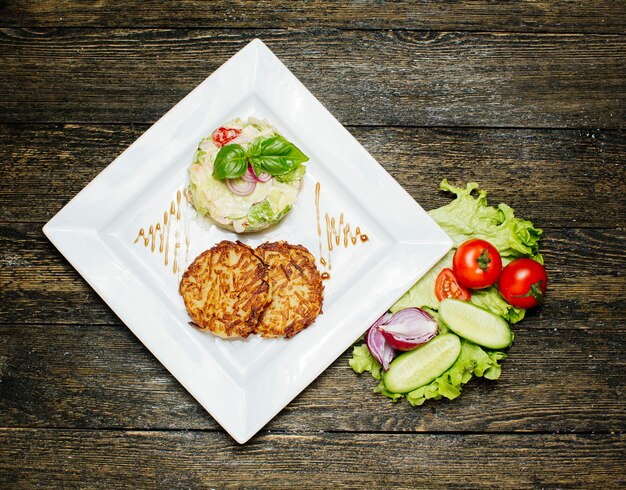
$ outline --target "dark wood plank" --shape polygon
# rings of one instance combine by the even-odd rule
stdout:
[[[626,151],[626,133],[619,131],[408,128],[349,127],[352,133],[426,210],[448,203],[450,198],[438,192],[438,184],[444,177],[459,184],[474,180],[488,189],[493,203],[506,202],[522,216],[531,219],[539,226],[612,227],[626,225],[626,167],[623,162]],[[0,180],[0,220],[45,222],[50,218],[145,130],[148,126],[64,125],[0,125],[0,168],[5,179]],[[32,206],[39,195],[46,195],[46,206]]]
[[[0,483],[21,488],[43,486],[47,488],[61,486],[135,488],[139,487],[230,488],[252,487],[291,488],[479,488],[617,488],[626,484],[623,463],[625,435],[422,435],[400,434],[391,437],[380,434],[266,434],[253,440],[245,446],[236,446],[223,434],[207,432],[173,432],[157,433],[135,432],[0,430]]]
[[[385,31],[348,31],[309,29],[277,30],[195,30],[5,29],[0,32],[0,68],[5,75],[0,81],[0,122],[153,122],[252,38],[259,35],[341,122],[351,125],[391,125],[622,128],[626,117],[626,78],[626,37],[618,35],[576,35]]]
[[[517,337],[498,381],[472,380],[458,400],[426,403],[423,407],[414,408],[404,401],[395,403],[371,392],[377,383],[368,375],[356,375],[347,364],[351,348],[269,424],[269,430],[307,431],[326,430],[338,431],[437,432],[605,432],[626,430],[626,407],[622,394],[625,388],[623,348],[626,336],[623,322],[608,322],[601,318],[588,322],[572,319],[566,323],[554,322],[551,329],[535,329],[540,322],[532,317],[514,328]],[[0,325],[0,416],[0,427],[45,427],[187,429],[218,429],[216,423],[124,326],[70,327],[47,325]]]
[[[228,2],[181,1],[155,1],[149,2],[104,0],[94,4],[70,1],[19,0],[0,3],[0,17],[4,26],[40,27],[44,26],[151,27],[228,27],[237,28],[318,27],[443,30],[492,31],[608,32],[623,33],[626,29],[626,9],[622,1],[606,0],[589,3],[574,3],[566,1],[500,2],[495,3],[484,0],[468,2],[445,2],[430,0],[417,2],[402,0],[391,2],[337,2],[318,0],[306,2],[232,0]]]
[[[43,235],[38,224],[2,224],[0,228],[0,248],[2,255],[0,274],[0,323],[93,323],[117,324],[117,318]],[[623,229],[584,230],[551,229],[545,232],[542,251],[545,255],[546,264],[551,283],[546,306],[541,312],[547,326],[577,318],[592,322],[595,318],[606,320],[623,320],[623,295],[625,280],[621,272],[625,266],[624,248],[626,240]]]

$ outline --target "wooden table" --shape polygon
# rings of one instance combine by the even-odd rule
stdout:
[[[113,1],[90,2],[9,0],[0,2],[0,166],[0,487],[147,487],[505,487],[614,488],[625,485],[625,292],[626,144],[626,4],[621,1],[581,2],[442,2],[434,1],[291,2]],[[471,381],[460,399],[413,408],[372,394],[372,379],[352,373],[345,354],[246,445],[237,445],[126,328],[42,234],[41,226],[135,139],[190,90],[254,37],[260,37],[425,209],[450,201],[436,190],[442,177],[459,184],[475,180],[490,192],[491,203],[504,202],[545,230],[542,248],[551,280],[547,304],[515,327],[516,339],[498,382]]]

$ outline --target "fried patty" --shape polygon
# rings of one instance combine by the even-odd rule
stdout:
[[[271,301],[261,315],[256,330],[260,334],[264,337],[292,337],[312,323],[321,312],[323,299],[323,286],[321,276],[315,265],[315,258],[306,248],[300,245],[294,245],[281,241],[282,242],[265,243],[256,248],[256,253],[268,267],[268,278]]]
[[[268,281],[268,269],[251,247],[240,242],[222,241],[196,258],[186,271],[181,280],[179,291],[183,298],[186,309],[198,328],[208,330],[221,337],[246,337],[254,332],[261,314],[270,301]]]

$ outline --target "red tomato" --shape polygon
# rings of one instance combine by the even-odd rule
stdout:
[[[500,292],[506,301],[515,307],[525,309],[534,307],[541,303],[547,287],[548,280],[546,272],[543,266],[534,260],[527,258],[523,258],[514,260],[503,269],[499,281],[499,288]]]
[[[438,300],[441,301],[446,298],[451,298],[466,301],[470,299],[471,293],[459,284],[452,270],[448,268],[444,268],[437,277],[435,285],[435,293]]]
[[[479,239],[470,239],[460,245],[455,252],[453,259],[453,271],[460,284],[467,288],[476,289],[482,289],[490,286],[498,280],[502,267],[502,263],[500,255],[496,248],[492,246],[489,242]]]
[[[232,140],[236,138],[241,134],[241,130],[232,128],[228,128],[220,127],[213,132],[212,137],[215,144],[219,147],[223,146]]]

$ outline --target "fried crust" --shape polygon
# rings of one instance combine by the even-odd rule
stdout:
[[[292,337],[311,324],[322,311],[323,295],[323,286],[321,276],[315,264],[315,258],[304,246],[280,242],[268,242],[257,247],[256,253],[268,267],[268,278],[271,301],[261,315],[256,330],[262,337]]]
[[[180,282],[179,291],[183,298],[185,306],[191,318],[198,328],[209,331],[221,337],[240,337],[245,338],[254,332],[260,316],[271,299],[268,282],[268,269],[252,248],[240,242],[222,241],[196,258],[184,273]]]

